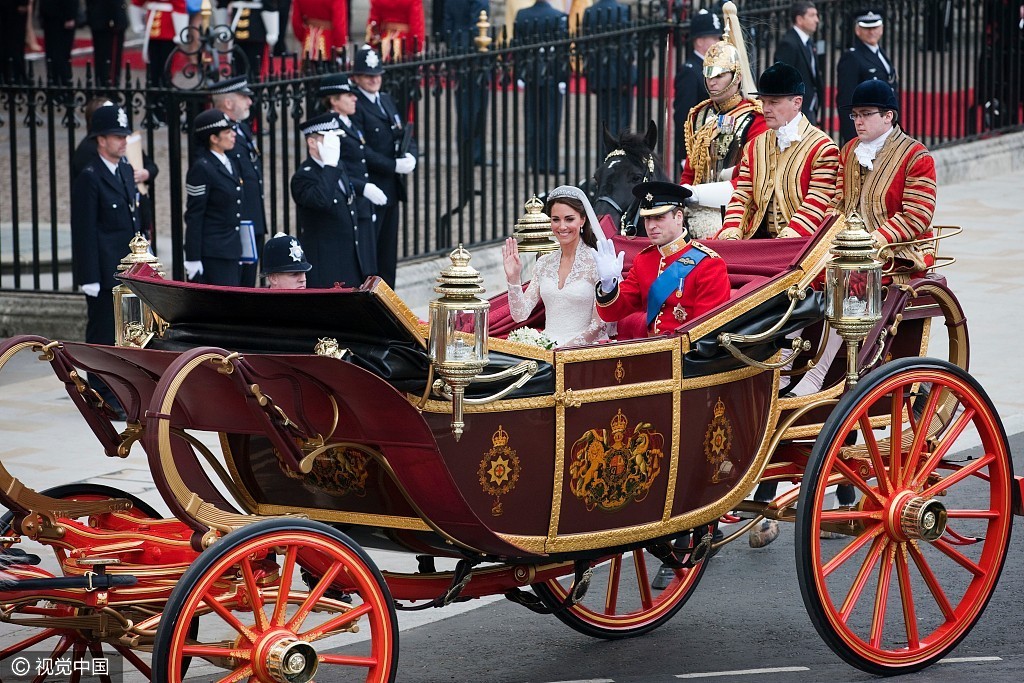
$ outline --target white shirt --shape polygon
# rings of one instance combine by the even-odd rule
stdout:
[[[234,176],[234,169],[228,158],[225,154],[217,152],[211,149],[211,153],[222,163],[232,176]]]
[[[874,140],[867,142],[862,142],[854,148],[854,152],[860,165],[863,166],[869,170],[873,170],[873,162],[878,152],[894,129],[890,129]]]
[[[116,176],[117,174],[118,162],[111,162],[101,155],[99,155],[101,160],[111,173]]]
[[[777,135],[777,140],[780,151],[784,151],[792,144],[800,141],[802,137],[798,129],[802,114],[798,114],[794,119],[781,127],[776,131]]]
[[[795,25],[792,26],[794,30],[801,39],[801,43],[806,45],[809,39],[810,41],[811,36],[802,31],[800,28]]]
[[[864,44],[879,58],[888,73],[891,74],[892,70],[891,65],[887,61],[884,56],[880,51],[880,46],[876,44],[875,46]]]

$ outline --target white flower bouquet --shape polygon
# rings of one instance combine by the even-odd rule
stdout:
[[[508,340],[517,343],[535,346],[549,350],[555,347],[555,341],[550,338],[543,332],[533,328],[527,327],[523,327],[513,330],[508,336]]]

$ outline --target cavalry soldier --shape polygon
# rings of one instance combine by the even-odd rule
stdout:
[[[355,207],[355,190],[341,162],[340,121],[334,113],[325,113],[312,118],[300,124],[300,129],[306,139],[308,156],[293,176],[290,185],[292,197],[297,206],[297,221],[300,238],[305,246],[309,260],[314,268],[308,279],[310,288],[329,288],[340,282],[354,288],[359,286],[366,277],[373,274],[376,263],[373,247],[373,235],[365,236],[360,233]]]
[[[233,32],[235,42],[246,56],[248,63],[248,75],[256,80],[262,74],[262,66],[265,48],[269,46],[272,50],[280,38],[280,15],[277,0],[218,0],[219,16],[217,23],[228,23]]]
[[[867,80],[880,80],[887,83],[895,89],[898,79],[896,69],[890,57],[881,49],[880,42],[884,28],[882,16],[874,12],[868,12],[857,17],[854,29],[856,37],[852,47],[842,53],[837,64],[837,104],[840,110],[849,107],[853,92],[859,84]],[[840,140],[843,145],[858,136],[853,122],[847,117],[840,115]]]
[[[353,120],[366,138],[365,153],[371,182],[383,191],[387,198],[387,204],[377,209],[377,267],[373,272],[379,275],[393,288],[395,284],[397,265],[399,204],[407,198],[403,176],[412,172],[416,167],[415,145],[410,143],[410,149],[404,149],[405,126],[398,109],[390,95],[381,91],[383,68],[378,54],[366,46],[356,54],[352,78],[357,87],[357,107]]]
[[[736,188],[728,205],[722,230],[716,236],[721,239],[746,239],[756,237],[798,237],[811,235],[824,221],[825,213],[834,194],[838,167],[838,148],[825,133],[811,125],[801,109],[805,86],[796,69],[780,61],[766,70],[759,79],[759,96],[768,130],[745,145],[735,180]]]
[[[234,158],[240,173],[242,189],[241,219],[252,223],[257,255],[262,252],[267,233],[264,199],[262,160],[259,148],[249,123],[253,92],[245,76],[238,76],[214,84],[209,91],[214,108],[224,113],[230,120],[236,135],[234,148],[227,153]],[[242,270],[242,286],[256,286],[257,263],[245,263]]]
[[[686,147],[686,156],[680,182],[691,190],[692,195],[688,213],[688,225],[692,236],[697,238],[712,237],[722,228],[722,210],[728,203],[734,189],[731,181],[745,144],[767,130],[760,102],[743,96],[744,73],[740,56],[744,48],[737,28],[726,27],[725,37],[707,49],[703,62],[703,80],[710,97],[693,107],[686,119],[683,130]]]
[[[185,268],[188,279],[214,285],[241,286],[242,268],[240,261],[243,255],[242,242],[250,239],[247,233],[242,233],[243,191],[241,173],[235,157],[229,154],[236,144],[236,132],[230,119],[222,111],[211,109],[201,113],[193,120],[193,130],[197,145],[201,148],[186,175],[185,246]]]
[[[307,261],[301,245],[295,237],[282,233],[277,233],[274,237],[267,241],[262,251],[261,266],[269,289],[285,289],[289,290],[306,289],[307,274],[312,268],[311,264]]]
[[[713,250],[697,242],[692,242],[684,224],[683,206],[690,193],[688,189],[670,182],[653,181],[636,185],[632,192],[640,201],[640,215],[645,218],[646,231],[652,243],[637,255],[626,278],[620,282],[624,253],[616,255],[611,242],[603,242],[598,245],[597,267],[600,280],[596,287],[597,308],[599,316],[607,322],[617,321],[636,311],[646,311],[648,332],[651,336],[675,332],[687,320],[701,315],[729,299],[730,287],[726,265]]]

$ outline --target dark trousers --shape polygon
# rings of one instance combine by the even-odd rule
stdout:
[[[123,52],[124,30],[93,29],[92,34],[94,57],[95,82],[97,86],[108,87],[119,83]]]
[[[528,169],[541,173],[555,173],[558,169],[558,136],[561,116],[562,98],[555,83],[541,86],[528,83],[525,92],[525,102],[526,156]]]
[[[489,91],[488,90],[489,80],[485,79],[483,83],[477,83],[475,79],[466,77],[459,85],[456,95],[456,101],[458,112],[457,132],[460,205],[466,203],[472,198],[474,187],[474,166],[485,163],[484,142]]]
[[[272,51],[272,56],[283,56],[288,52],[287,48],[286,39],[287,29],[290,25],[289,20],[292,0],[278,0],[278,7],[280,19],[280,36]]]
[[[62,20],[43,17],[42,24],[45,40],[45,50],[48,78],[51,83],[62,86],[70,85],[72,80],[71,53],[75,32],[74,28],[66,29]]]
[[[377,219],[377,273],[393,289],[395,288],[397,265],[398,233],[398,225],[400,206],[399,202],[393,200],[383,207],[376,207]]]
[[[92,344],[114,345],[115,341],[113,302],[112,290],[102,288],[97,297],[86,296],[87,309],[86,342]],[[98,377],[90,373],[88,377],[89,384],[115,412],[121,409],[121,405],[117,398],[107,385]]]
[[[623,87],[602,89],[597,91],[597,108],[599,125],[606,125],[612,136],[616,136],[620,133],[630,128],[631,100],[630,89],[627,85]]]
[[[263,57],[266,46],[266,42],[254,42],[239,42],[238,45],[245,55],[248,62],[248,70],[246,74],[251,82],[261,80]],[[242,76],[240,69],[235,68],[235,73]],[[282,24],[283,28],[286,25]]]
[[[198,279],[204,284],[241,287],[242,267],[237,259],[225,259],[204,257],[202,261],[203,265],[203,273]]]
[[[25,14],[5,12],[0,23],[0,82],[7,83],[23,83],[27,80],[25,56],[25,43],[27,27]]]

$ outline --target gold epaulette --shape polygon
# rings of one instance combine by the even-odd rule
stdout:
[[[715,251],[709,247],[697,241],[692,241],[691,246],[703,252],[707,255],[713,258],[720,258],[719,254]]]

